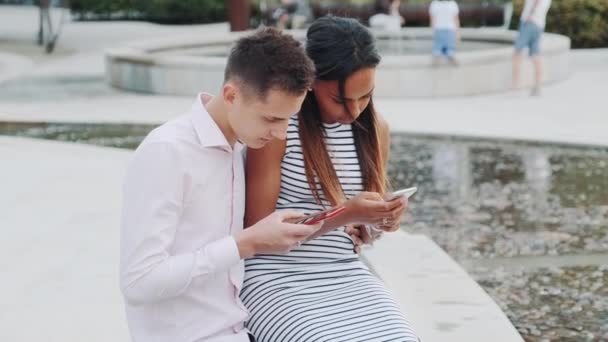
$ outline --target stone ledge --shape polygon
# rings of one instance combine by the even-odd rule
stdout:
[[[400,231],[386,235],[375,243],[374,247],[367,248],[362,252],[366,262],[383,281],[398,301],[423,342],[448,341],[510,342],[523,340],[508,318],[486,292],[458,264],[430,239],[421,235],[412,235]]]

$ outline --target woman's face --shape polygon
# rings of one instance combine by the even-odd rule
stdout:
[[[332,124],[338,122],[342,124],[349,124],[356,120],[369,104],[371,99],[375,84],[375,68],[363,68],[350,75],[345,81],[344,90],[344,98],[341,99],[337,80],[327,81],[317,80],[313,86],[315,97],[317,101],[321,116],[323,122]]]

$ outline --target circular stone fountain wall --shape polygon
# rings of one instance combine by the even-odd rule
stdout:
[[[375,96],[396,98],[409,97],[433,97],[470,95],[505,91],[511,89],[511,60],[513,52],[512,44],[518,32],[493,29],[461,29],[462,41],[457,48],[458,68],[446,65],[432,66],[430,54],[432,31],[426,28],[409,28],[395,33],[375,32],[383,59],[377,71]],[[194,32],[190,35],[182,35],[167,39],[137,42],[125,47],[109,50],[106,54],[106,75],[110,85],[127,90],[156,94],[191,95],[203,90],[211,92],[218,91],[222,83],[226,57],[233,42],[245,33],[232,33],[208,34]],[[568,76],[570,40],[564,36],[546,33],[543,37],[542,48],[545,65],[545,82],[556,82]],[[522,86],[529,86],[532,82],[531,64],[527,60],[522,69]],[[304,40],[305,31],[290,31],[297,39]]]

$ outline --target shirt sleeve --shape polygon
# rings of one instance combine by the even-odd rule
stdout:
[[[123,188],[123,211],[122,216],[120,276],[121,289],[128,303],[135,305],[156,302],[178,296],[188,287],[194,277],[208,277],[214,273],[225,271],[240,261],[240,256],[234,239],[230,236],[217,240],[189,253],[172,254],[171,251],[183,206],[185,172],[177,148],[168,142],[152,142],[141,146],[135,153],[128,167]]]

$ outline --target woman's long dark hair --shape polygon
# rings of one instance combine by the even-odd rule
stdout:
[[[317,80],[338,81],[340,98],[345,99],[344,88],[346,79],[358,70],[376,67],[380,61],[380,56],[376,48],[373,36],[363,25],[353,19],[329,16],[314,21],[307,32],[306,51],[315,64]],[[324,131],[318,106],[314,93],[308,92],[299,116],[299,133],[302,144],[306,177],[317,202],[321,203],[319,192],[316,185],[317,179],[326,198],[333,206],[344,200],[344,193],[326,148]],[[387,186],[386,169],[381,147],[382,143],[379,139],[378,122],[372,99],[369,104],[352,125],[354,140],[361,170],[364,190],[384,193]]]

